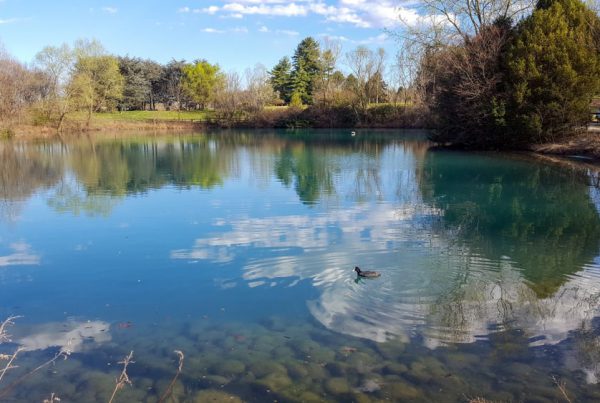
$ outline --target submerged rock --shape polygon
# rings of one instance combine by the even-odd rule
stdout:
[[[237,396],[221,391],[212,389],[208,389],[199,392],[195,394],[192,400],[193,403],[242,403],[242,400]]]
[[[276,373],[272,373],[263,378],[258,380],[257,383],[264,386],[270,390],[277,392],[291,385],[293,381],[288,377],[287,373],[277,372]]]
[[[348,393],[352,390],[346,378],[339,377],[328,379],[325,383],[325,390],[329,393],[335,395],[340,395]]]
[[[380,390],[381,386],[379,382],[372,379],[369,379],[364,382],[357,390],[361,392],[368,393],[372,393]]]
[[[242,362],[237,360],[226,360],[215,364],[211,368],[211,372],[218,375],[227,376],[233,376],[238,375],[244,373],[246,369],[246,365]]]
[[[412,400],[421,399],[424,397],[421,391],[414,387],[406,383],[402,382],[395,382],[393,383],[387,383],[384,385],[382,390],[384,394],[390,398],[395,401],[408,401]]]

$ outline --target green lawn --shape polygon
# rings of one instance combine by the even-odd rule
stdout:
[[[101,122],[104,121],[142,122],[153,120],[161,120],[174,121],[178,120],[195,121],[204,121],[211,113],[211,111],[183,111],[179,112],[175,111],[127,111],[123,112],[93,113],[93,121]],[[71,115],[71,118],[78,120],[84,120],[88,117],[85,112],[79,112]]]

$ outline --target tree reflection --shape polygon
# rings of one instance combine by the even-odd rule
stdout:
[[[314,204],[320,200],[322,196],[334,194],[335,188],[333,178],[338,169],[333,165],[331,165],[332,159],[322,150],[318,150],[313,147],[286,147],[279,156],[275,164],[275,172],[278,179],[285,185],[289,187],[293,183],[297,194],[301,201],[306,204]]]
[[[76,176],[82,182],[89,193],[99,193],[120,196],[130,193],[138,193],[162,187],[167,184],[174,184],[180,186],[198,186],[204,189],[210,189],[223,183],[223,178],[227,177],[233,165],[234,160],[231,149],[219,147],[219,143],[210,143],[205,139],[177,140],[173,139],[158,141],[139,141],[104,142],[75,146],[71,153],[70,164]]]
[[[50,188],[58,182],[63,175],[63,167],[62,160],[55,154],[60,153],[60,147],[28,146],[11,142],[1,142],[0,147],[0,217],[8,221],[13,221],[19,214],[22,203],[38,190]]]
[[[578,272],[598,254],[598,243],[600,239],[600,216],[590,200],[588,174],[584,171],[563,169],[545,164],[533,163],[517,158],[503,158],[474,155],[462,158],[455,153],[434,150],[428,153],[425,160],[424,177],[421,187],[426,201],[444,210],[444,223],[455,242],[464,243],[474,251],[496,262],[507,256],[519,267],[538,297],[546,297],[553,294],[566,279],[567,275]]]

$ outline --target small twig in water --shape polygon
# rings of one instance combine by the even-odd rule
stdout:
[[[127,368],[130,363],[134,363],[136,361],[132,361],[133,351],[130,351],[129,355],[126,356],[123,361],[118,362],[119,364],[123,364],[123,368],[119,378],[116,379],[116,385],[111,397],[108,403],[112,403],[116,395],[117,391],[123,387],[127,384],[131,385],[132,383],[129,378],[127,372]]]
[[[7,387],[0,391],[0,398],[6,396],[14,387],[33,374],[43,368],[47,366],[55,363],[61,356],[65,361],[72,352],[66,348],[63,348],[51,359],[42,364],[25,374],[20,377],[7,386]],[[17,351],[22,350],[20,347]]]
[[[555,384],[563,396],[565,400],[569,403],[572,403],[572,401],[569,397],[567,393],[566,386],[566,382],[564,381],[559,381],[555,376],[551,376]]]
[[[5,367],[1,370],[0,371],[0,382],[8,370],[13,369],[18,367],[12,365],[13,362],[16,358],[19,352],[23,351],[25,349],[21,347],[18,347],[12,355],[6,355],[4,354],[0,355],[0,359],[4,360],[8,360],[8,361]]]
[[[182,371],[184,359],[184,355],[182,351],[178,350],[173,351],[178,355],[179,359],[179,362],[177,371],[174,377],[171,381],[163,395],[159,398],[158,403],[164,402],[163,401],[167,398],[168,398],[172,391],[172,389],[175,383],[179,376]]]
[[[54,403],[59,402],[62,400],[53,392],[50,397],[49,399],[45,399],[44,398],[43,403]]]

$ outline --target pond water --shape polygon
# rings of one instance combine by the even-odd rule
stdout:
[[[600,225],[598,176],[590,169],[552,164],[522,155],[450,152],[431,148],[423,132],[363,131],[352,137],[348,131],[237,131],[158,136],[94,136],[66,142],[0,143],[0,318],[20,315],[8,329],[12,340],[0,343],[0,354],[10,355],[19,344],[23,349],[0,381],[0,401],[42,402],[54,393],[64,402],[110,401],[126,355],[133,350],[133,361],[126,369],[131,382],[118,389],[113,401],[172,402],[295,402],[466,401],[479,397],[497,401],[567,401],[600,400]],[[382,273],[378,279],[358,279],[353,270],[357,266]],[[179,362],[175,349],[184,353],[181,373],[176,378]],[[53,363],[34,370],[63,351]],[[0,375],[8,360],[0,360]]]

